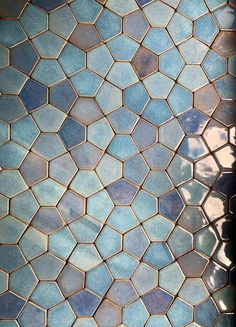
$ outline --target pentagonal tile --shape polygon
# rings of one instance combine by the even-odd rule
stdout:
[[[30,112],[47,103],[48,99],[48,92],[46,87],[30,78],[26,83],[22,89],[20,93],[20,96],[28,112]]]
[[[213,228],[211,226],[203,229],[194,235],[194,248],[201,253],[209,257],[213,254],[219,242],[217,238],[216,234]]]
[[[138,116],[130,111],[126,108],[122,107],[117,110],[111,113],[107,116],[108,120],[110,123],[116,134],[129,134],[131,133],[139,118]]]
[[[10,141],[1,145],[0,146],[0,166],[5,169],[18,169],[28,152],[26,149],[14,142]]]
[[[130,278],[134,272],[138,265],[138,261],[123,251],[109,259],[107,261],[108,266],[112,274],[115,279],[130,279]]]
[[[178,221],[178,224],[182,227],[187,230],[191,233],[194,233],[206,226],[208,223],[208,221],[201,207],[189,206],[187,206],[183,211]]]
[[[70,5],[72,12],[79,23],[94,23],[97,17],[101,11],[102,10],[102,6],[97,3],[97,2],[93,0],[85,1],[87,0],[83,0],[81,1],[76,1]]]
[[[139,295],[142,295],[154,288],[157,287],[158,281],[158,272],[149,266],[144,263],[141,263],[138,267],[131,279]]]
[[[221,29],[226,30],[235,30],[236,26],[235,23],[235,8],[228,5],[225,6],[223,6],[213,11],[213,14],[217,21]]]
[[[109,195],[106,190],[103,190],[91,196],[87,199],[87,208],[88,214],[94,217],[99,221],[104,222],[109,215],[112,210],[114,206],[114,205]]]
[[[143,189],[149,192],[154,195],[154,196],[159,197],[173,189],[173,185],[170,179],[166,173],[165,171],[150,171],[143,185]]]
[[[234,40],[234,32],[226,31],[221,31],[218,35],[214,42],[212,46],[212,48],[224,56],[229,57],[230,57],[235,54],[236,50],[235,45],[232,41]]]
[[[152,3],[144,7],[143,11],[148,21],[152,27],[166,27],[169,22],[171,18],[174,13],[174,9],[167,5],[162,3],[163,2],[154,2],[156,3]]]
[[[145,78],[156,71],[157,71],[158,67],[158,59],[157,55],[152,52],[144,47],[140,47],[136,53],[134,57],[131,62],[134,68],[140,79],[141,79]]]
[[[78,292],[73,295],[68,299],[71,306],[74,312],[77,316],[92,316],[96,310],[98,306],[101,301],[101,298],[96,295],[88,290],[86,289],[85,289]]]
[[[186,137],[180,147],[178,152],[182,155],[189,159],[191,161],[195,161],[205,155],[209,152],[205,144],[205,143],[201,137]]]
[[[64,79],[66,77],[64,73],[57,60],[51,59],[41,59],[38,63],[33,72],[32,77],[41,83],[50,88],[53,84],[58,83]]]
[[[96,168],[96,172],[97,172],[99,178],[105,187],[112,183],[116,181],[122,177],[122,163],[113,157],[107,154],[105,154],[100,161]]]
[[[79,194],[86,198],[90,196],[100,190],[104,188],[100,181],[98,177],[94,171],[84,170],[80,170],[76,175],[73,180],[70,186],[70,188]]]
[[[193,177],[193,165],[187,160],[177,154],[176,154],[170,164],[167,170],[168,173],[175,186],[178,186],[184,182],[185,182]]]
[[[48,309],[63,301],[65,299],[64,298],[57,284],[58,283],[47,281],[43,281],[38,284],[33,293],[31,296],[31,300],[36,304],[45,309]],[[50,291],[50,298],[48,295]]]
[[[34,271],[39,280],[55,280],[59,274],[65,264],[65,262],[48,252],[44,254],[31,261],[31,264]]]
[[[152,170],[165,170],[169,164],[174,154],[174,153],[164,146],[160,144],[155,144],[143,152],[143,155],[149,166]]]
[[[202,0],[199,1],[199,3],[194,3],[192,7],[189,2],[187,0],[183,0],[180,3],[179,7],[178,5],[178,11],[182,13],[186,16],[193,20],[194,20],[208,12],[208,9],[204,1]]]
[[[180,55],[179,51],[174,47],[169,50],[165,52],[162,54],[161,55],[159,59],[159,70],[169,76],[170,78],[175,79],[176,79],[183,68],[185,63],[184,62],[184,61]]]
[[[122,243],[121,235],[109,227],[105,226],[102,231],[99,235],[95,243],[99,251],[99,252],[103,259],[106,259],[117,253],[121,251],[122,247]]]
[[[71,150],[70,149],[84,142],[85,140],[86,130],[85,126],[80,123],[76,120],[69,117],[67,118],[66,118],[61,127],[59,133],[60,136],[67,149]]]
[[[112,67],[107,76],[107,80],[112,83],[118,87],[122,90],[133,84],[138,81],[137,75],[135,73],[132,67],[129,63],[125,62],[115,62]]]
[[[146,220],[143,224],[143,226],[148,236],[151,241],[166,241],[174,227],[174,224],[160,215],[158,215]]]
[[[106,45],[102,45],[92,50],[87,53],[87,65],[89,69],[93,71],[99,75],[103,77],[105,77],[114,62],[113,58],[112,58],[111,54]]]
[[[192,108],[193,98],[193,96],[191,92],[184,87],[178,84],[175,84],[175,85],[170,93],[167,100],[170,106],[174,113],[175,114],[177,115],[186,111]]]
[[[145,78],[143,82],[151,97],[152,98],[157,98],[166,99],[171,90],[174,85],[174,81],[170,79],[163,74],[159,72],[156,73],[147,78]],[[155,87],[158,85],[159,85],[159,87]]]
[[[49,2],[42,0],[44,1],[40,0],[33,0],[32,3],[43,9],[48,12],[49,12],[64,4],[65,3],[61,0],[57,0],[52,2],[53,3],[47,3]]]
[[[135,53],[139,47],[139,44],[127,36],[123,34],[118,36],[107,42],[107,45],[112,55],[116,61],[131,61]]]
[[[65,192],[66,191],[66,187],[61,185],[50,178],[48,178],[32,186],[32,190],[39,202],[41,206],[56,206],[62,196]]]
[[[36,139],[39,134],[39,130],[33,119],[29,115],[19,119],[11,125],[11,139],[16,142],[22,145],[28,149],[30,148]]]
[[[166,242],[154,242],[149,245],[149,246],[143,258],[144,262],[159,270],[160,269],[168,265],[175,260]],[[158,252],[158,256],[154,255]]]
[[[109,154],[120,160],[126,160],[132,156],[138,153],[138,149],[130,136],[126,135],[115,135],[112,140],[107,150]]]
[[[140,42],[143,38],[147,31],[149,27],[148,21],[140,9],[135,11],[127,15],[123,18],[123,25],[124,33],[128,35],[137,41]]]
[[[5,18],[18,18],[18,17],[25,6],[26,4],[24,0],[22,0],[15,4],[14,1],[9,1],[8,3],[4,2],[1,3],[1,7],[0,8],[1,12],[1,16]]]
[[[192,180],[191,180],[182,185],[178,188],[185,201],[187,205],[201,205],[209,191],[209,188],[208,188],[203,184],[194,179]]]
[[[146,308],[143,303],[139,298],[138,300],[130,304],[124,309],[123,318],[124,323],[128,325],[132,324],[135,326],[139,325],[141,326],[145,325],[146,321],[148,320],[149,314]]]
[[[26,34],[25,34],[17,20],[1,20],[0,26],[1,30],[0,37],[0,43],[10,48],[26,39]]]
[[[96,96],[97,103],[98,103],[104,114],[107,114],[122,106],[122,91],[118,88],[111,84],[105,81],[100,88]]]
[[[233,76],[228,74],[223,77],[219,79],[214,82],[214,85],[219,95],[222,100],[235,100],[235,95],[233,91],[235,88],[236,82],[236,78]]]
[[[107,298],[114,303],[120,307],[124,307],[131,302],[135,301],[138,297],[138,296],[131,282],[127,281],[117,280],[112,285],[107,294]]]
[[[103,263],[93,268],[86,273],[86,287],[90,290],[101,296],[103,296],[107,291],[111,285],[113,281],[113,279],[107,267],[104,263]],[[101,284],[101,277],[103,281]]]
[[[3,68],[9,65],[9,53],[10,55],[9,49],[8,49],[5,47],[1,45],[0,48],[0,53],[1,57],[0,62],[0,68]]]
[[[159,289],[161,288],[157,288],[153,290],[142,296],[142,299],[149,313],[153,315],[158,314],[163,314],[167,312],[173,299],[173,296],[172,296],[163,290]]]
[[[164,289],[170,293],[174,295],[176,295],[181,287],[185,279],[185,277],[178,263],[174,262],[175,263],[172,263],[166,267],[160,270],[159,275],[159,283],[160,287]]]
[[[95,169],[103,154],[103,151],[102,151],[88,142],[85,142],[74,148],[70,152],[74,161],[80,170],[81,169]]]
[[[0,268],[7,273],[9,273],[17,269],[26,264],[26,261],[20,249],[17,245],[1,245],[0,250]],[[8,260],[11,258],[12,258],[12,260]],[[14,257],[14,261],[13,259]]]
[[[78,73],[77,73],[70,78],[77,92],[80,96],[83,96],[94,97],[102,83],[102,78],[88,69],[86,69],[82,71]]]
[[[13,66],[8,66],[0,70],[0,90],[2,93],[11,94],[19,94],[23,86],[29,77],[18,70],[12,67]]]
[[[0,220],[0,242],[3,244],[16,244],[19,240],[27,226],[16,219],[9,215],[10,216],[4,217],[4,218]]]
[[[105,8],[99,16],[96,22],[96,27],[103,39],[105,41],[121,33],[122,29],[122,21],[121,17],[120,17],[113,12]]]
[[[202,69],[199,66],[195,65],[186,65],[182,71],[177,81],[185,87],[188,88],[192,91],[195,91],[200,88],[207,84],[208,84],[208,80]]]
[[[102,224],[98,222],[94,219],[87,215],[85,215],[69,224],[69,226],[76,241],[80,243],[93,243],[97,237],[99,233],[102,228]]]
[[[142,119],[140,119],[133,132],[132,133],[132,137],[137,145],[141,151],[153,144],[156,143],[157,139],[157,130],[155,127],[144,120]]]
[[[95,145],[99,147],[100,149],[105,150],[112,139],[114,135],[114,133],[110,126],[110,125],[105,117],[95,122],[88,127],[88,141]]]
[[[6,170],[0,172],[0,193],[5,196],[11,198],[20,193],[26,190],[28,187],[26,184],[19,171],[15,170]]]
[[[95,99],[92,98],[80,97],[76,102],[70,112],[70,115],[77,120],[85,125],[89,125],[103,116],[102,112],[99,107]],[[88,114],[89,111],[89,116]]]
[[[47,236],[30,226],[24,234],[19,243],[19,245],[23,253],[28,260],[31,260],[36,257],[46,252],[47,250]]]
[[[70,10],[69,10],[67,6],[63,6],[63,7],[57,9],[53,11],[49,14],[49,30],[55,33],[61,37],[65,39],[68,39],[69,37],[76,25],[76,21]]]
[[[133,111],[138,114],[140,114],[143,110],[149,99],[148,93],[141,82],[139,82],[125,89],[123,93],[124,101],[124,105],[126,106]]]
[[[135,1],[136,0],[132,0],[128,3],[123,0],[120,2],[122,3],[118,3],[114,0],[108,0],[106,5],[107,5],[108,8],[116,12],[117,12],[117,14],[123,17],[124,16],[130,12],[135,11],[133,10],[138,9],[138,7]]]
[[[67,79],[50,88],[50,103],[62,111],[66,113],[70,110],[77,97],[77,96],[69,80]]]
[[[38,280],[32,268],[29,264],[28,264],[18,269],[10,274],[10,278],[9,289],[13,292],[23,297],[24,298],[28,298],[36,286],[38,282]]]
[[[187,278],[184,283],[180,290],[179,295],[182,299],[191,304],[194,305],[198,304],[206,299],[209,295],[204,283],[203,283],[202,279],[198,278]]]
[[[123,234],[125,233],[139,224],[131,208],[128,207],[116,206],[109,217],[106,222],[107,225],[113,228],[119,232],[119,233]]]
[[[69,262],[75,266],[83,271],[87,271],[92,268],[96,266],[100,263],[102,262],[102,260],[94,245],[92,244],[78,244],[74,250],[73,251],[69,259]]]
[[[50,309],[49,308],[48,315],[48,324],[53,327],[54,326],[55,327],[60,323],[67,325],[68,323],[68,326],[72,324],[76,318],[76,317],[72,309],[68,303],[69,302],[65,301],[61,303]]]
[[[68,227],[64,227],[49,236],[49,251],[59,257],[65,260],[69,257],[74,248],[76,244],[76,242],[71,233]]]
[[[58,284],[64,296],[67,297],[81,290],[84,286],[84,277],[85,279],[84,273],[80,271],[80,270],[69,264],[66,264],[57,279]]]
[[[74,30],[73,31],[69,39],[69,42],[73,44],[77,47],[84,51],[87,51],[97,46],[101,43],[101,39],[100,36],[94,26],[90,24],[78,24]]]
[[[194,109],[192,109],[188,111],[180,116],[179,119],[180,122],[187,134],[198,134],[198,135],[202,134],[202,133],[208,122],[209,118],[205,115]]]
[[[50,234],[52,233],[64,225],[64,223],[57,208],[53,207],[40,207],[33,220],[32,221],[32,226],[38,230],[45,234]]]
[[[168,33],[166,29],[160,27],[158,28],[153,28],[149,30],[145,37],[143,41],[142,45],[158,55],[167,50],[173,46],[173,42]]]
[[[206,285],[209,289],[209,290],[213,292],[223,287],[227,284],[228,280],[228,275],[226,270],[222,267],[214,262],[210,262],[205,271],[203,275],[203,279]]]
[[[99,325],[103,323],[106,324],[110,326],[114,326],[114,327],[121,323],[121,308],[115,305],[111,302],[107,300],[104,300],[99,307],[95,315],[95,319]]]
[[[34,67],[39,58],[39,57],[35,50],[29,41],[25,41],[14,47],[11,51],[11,65],[23,72],[29,75]]]
[[[192,25],[193,25],[191,20],[177,12],[176,12],[171,19],[170,23],[169,23],[167,28],[176,45],[177,45],[187,39],[192,36]],[[177,28],[178,26],[182,26],[182,28]]]
[[[139,259],[142,257],[148,247],[148,246],[150,242],[145,232],[141,226],[138,226],[133,229],[124,235],[124,250],[128,253]]]
[[[219,312],[215,304],[212,299],[207,299],[207,300],[200,304],[195,307],[195,320],[198,324],[202,325],[206,323],[210,326],[214,326],[219,316]],[[206,311],[206,315],[201,314]]]
[[[146,163],[144,159],[141,154],[138,154],[133,157],[125,161],[124,166],[124,177],[131,181],[132,182],[138,185],[141,185],[145,178],[149,170],[149,168]]]
[[[228,135],[227,128],[224,127],[224,126],[217,122],[213,120],[211,120],[208,125],[203,134],[203,136],[207,144],[212,151],[216,150],[222,146],[222,145],[226,144],[228,139]]]
[[[157,198],[146,192],[142,190],[140,190],[133,201],[131,206],[135,213],[137,217],[140,221],[143,221],[157,213],[158,202]]]
[[[65,45],[58,58],[58,60],[67,76],[70,76],[75,73],[85,68],[86,64],[86,56],[84,52],[84,51],[69,43]]]
[[[180,44],[178,48],[180,52],[180,53],[187,64],[201,64],[205,56],[209,49],[206,45],[195,38],[192,38]]]
[[[210,45],[211,44],[218,33],[219,31],[219,29],[214,19],[211,14],[208,14],[201,17],[194,22],[194,33],[195,37],[196,37],[208,45]],[[207,25],[207,29],[206,27]]]
[[[188,304],[181,299],[180,298],[176,298],[174,302],[171,306],[167,314],[169,319],[172,324],[183,324],[183,325],[191,322],[193,318],[193,307]]]
[[[16,319],[16,318],[24,306],[26,302],[26,301],[19,297],[13,293],[8,291],[9,292],[3,293],[5,294],[0,295],[0,308],[1,306],[0,312],[0,316],[1,318],[10,319]],[[12,306],[13,304],[13,308]]]
[[[173,253],[177,258],[192,250],[193,248],[193,239],[192,234],[191,234],[184,229],[178,226],[176,226],[168,240],[168,243]]]
[[[41,156],[46,160],[50,160],[64,153],[65,149],[59,137],[56,133],[41,133],[40,135],[34,144],[32,148],[32,151],[37,154]]]
[[[160,126],[159,131],[159,142],[166,146],[173,150],[176,150],[179,145],[184,137],[184,132],[179,123],[178,120],[174,119]]]
[[[48,166],[47,161],[32,152],[29,152],[29,153],[24,160],[20,167],[20,171],[27,184],[27,185],[31,186],[36,183],[47,177],[47,168]]]
[[[178,259],[178,262],[183,272],[186,277],[201,277],[202,274],[206,267],[208,263],[208,261],[205,257],[201,255],[197,252],[195,251],[191,251]],[[197,266],[196,264],[197,262]]]
[[[40,34],[32,39],[32,42],[34,46],[38,52],[41,58],[56,59],[59,55],[61,51],[65,44],[65,40],[64,40],[56,34],[50,31],[46,31],[46,32]]]
[[[125,179],[121,179],[116,182],[108,186],[107,189],[108,192],[111,197],[111,198],[116,205],[130,205],[138,189],[138,187]]]

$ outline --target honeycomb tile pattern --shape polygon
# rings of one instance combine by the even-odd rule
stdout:
[[[236,264],[235,247],[236,179],[236,46],[236,1],[229,0],[0,0],[0,312],[0,326],[5,327],[171,327],[232,327],[236,325]]]

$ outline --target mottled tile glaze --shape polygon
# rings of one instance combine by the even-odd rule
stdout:
[[[235,42],[235,0],[32,0],[2,0],[0,6],[0,259],[0,326],[7,327],[155,327],[201,327],[223,327],[235,325],[235,295],[236,275],[234,250],[235,178],[236,161],[235,124],[236,53]]]

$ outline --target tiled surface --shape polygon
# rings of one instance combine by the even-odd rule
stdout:
[[[235,259],[234,234],[236,206],[235,167],[235,125],[236,121],[235,42],[235,1],[217,0],[32,0],[1,0],[0,6],[0,87],[0,326],[48,327],[130,327],[235,326]]]

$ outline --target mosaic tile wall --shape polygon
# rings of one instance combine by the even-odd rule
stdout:
[[[0,11],[0,167],[0,326],[5,327],[97,327],[164,327],[235,326],[236,274],[233,237],[233,226],[236,203],[235,163],[236,83],[235,1],[215,0],[74,0],[0,0]]]

